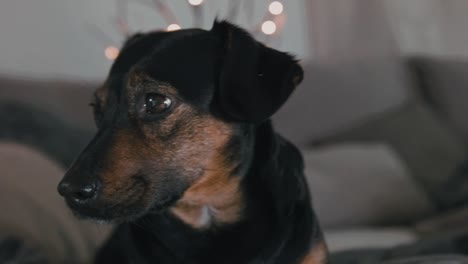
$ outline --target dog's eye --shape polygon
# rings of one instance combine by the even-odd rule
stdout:
[[[144,109],[145,113],[150,114],[156,114],[161,113],[165,111],[170,107],[172,103],[171,99],[162,95],[154,93],[150,93],[146,95],[144,105]]]

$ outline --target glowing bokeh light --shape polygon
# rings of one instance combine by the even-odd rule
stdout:
[[[106,58],[110,60],[114,60],[118,57],[119,53],[119,49],[113,46],[110,46],[105,49],[105,54]]]
[[[267,35],[270,35],[275,33],[277,28],[276,24],[272,21],[268,20],[268,21],[263,22],[261,28],[262,32]]]
[[[167,27],[167,31],[173,31],[180,30],[181,28],[181,26],[177,24],[171,24]]]
[[[188,2],[190,5],[197,6],[202,4],[203,2],[203,0],[188,0]]]
[[[270,13],[274,15],[278,15],[282,13],[284,9],[283,5],[282,3],[278,1],[273,1],[275,2],[270,3],[269,8],[268,7]]]

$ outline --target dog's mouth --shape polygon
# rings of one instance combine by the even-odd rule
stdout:
[[[143,203],[146,199],[145,195],[141,195],[138,198],[131,201],[126,201],[122,203],[115,203],[107,201],[101,201],[97,200],[91,203],[82,204],[66,199],[67,204],[77,218],[83,219],[87,219],[103,223],[120,223],[131,222],[149,214],[158,214],[171,207],[181,196],[167,196],[160,199],[156,200],[149,204]]]
[[[95,195],[88,199],[77,199],[76,195],[64,195],[66,202],[73,212],[78,218],[96,220],[100,222],[122,223],[134,221],[149,214],[158,214],[168,209],[176,203],[183,195],[189,186],[188,182],[182,181],[173,173],[169,175],[145,174],[138,173],[132,176],[126,177],[124,182],[116,180],[112,182],[108,182],[100,185]]]

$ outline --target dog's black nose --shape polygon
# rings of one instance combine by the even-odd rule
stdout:
[[[74,184],[66,181],[62,181],[58,186],[58,192],[64,197],[72,200],[75,202],[83,203],[95,197],[97,193],[97,187],[98,187],[96,183],[93,183],[84,185]]]

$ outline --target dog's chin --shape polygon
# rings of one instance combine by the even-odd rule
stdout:
[[[118,224],[130,222],[134,221],[148,213],[148,210],[140,211],[140,212],[132,210],[134,212],[124,212],[118,211],[116,212],[112,211],[102,210],[95,212],[91,212],[80,210],[72,209],[73,214],[78,218],[84,220],[88,220],[96,222],[102,224]]]
[[[89,220],[104,224],[118,224],[132,222],[149,214],[158,214],[172,206],[177,200],[177,198],[167,198],[159,201],[155,201],[151,204],[146,206],[139,204],[119,205],[121,204],[98,204],[94,206],[78,205],[80,204],[71,203],[67,201],[67,203],[75,216],[80,219]]]

